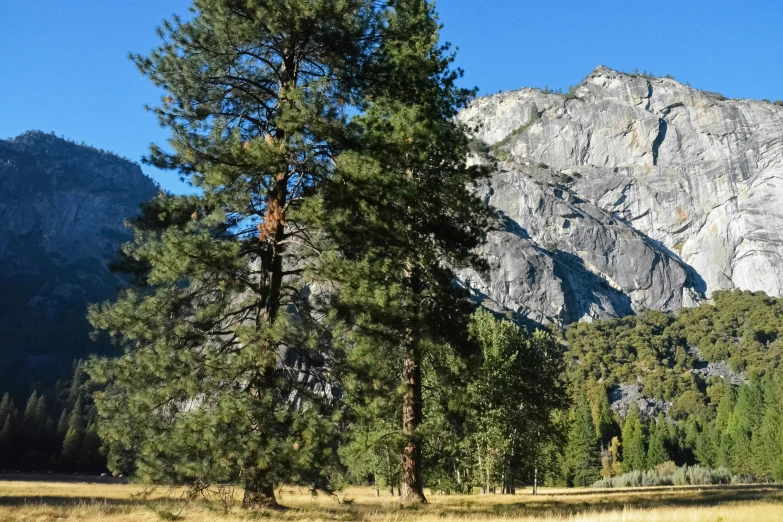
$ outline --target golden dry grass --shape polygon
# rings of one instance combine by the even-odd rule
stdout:
[[[294,488],[284,488],[278,499],[288,508],[280,511],[246,512],[234,507],[226,514],[218,502],[193,501],[186,505],[178,499],[183,490],[160,489],[144,499],[140,495],[144,490],[141,486],[113,484],[18,481],[1,480],[0,485],[0,521],[27,522],[73,521],[148,522],[171,519],[196,522],[235,522],[255,520],[283,521],[376,522],[440,522],[451,520],[478,522],[500,521],[573,522],[647,522],[783,521],[783,488],[772,486],[725,486],[598,491],[594,490],[563,490],[547,489],[535,497],[528,491],[514,495],[431,495],[427,506],[401,508],[397,499],[384,492],[378,498],[370,488],[352,488],[338,495],[339,499],[323,495],[314,497]]]

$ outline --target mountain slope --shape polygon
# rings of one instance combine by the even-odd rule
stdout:
[[[125,219],[136,214],[140,203],[153,197],[158,192],[155,184],[142,173],[138,165],[109,153],[73,143],[49,134],[29,132],[10,140],[0,140],[0,327],[4,333],[0,340],[0,377],[4,390],[69,371],[71,360],[108,347],[95,345],[88,337],[89,327],[85,317],[87,304],[112,297],[123,282],[107,268],[122,243],[131,237],[123,223]]]
[[[602,317],[622,316],[645,309],[672,310],[695,304],[718,289],[763,290],[776,297],[783,292],[783,106],[751,100],[727,100],[718,94],[699,91],[670,79],[629,75],[600,66],[566,96],[529,88],[478,99],[459,116],[474,130],[478,150],[500,159],[496,173],[479,191],[500,212],[502,230],[492,233],[485,251],[492,267],[487,281],[470,272],[463,273],[480,295],[536,323],[565,324]]]

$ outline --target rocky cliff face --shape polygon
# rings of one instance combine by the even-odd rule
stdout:
[[[486,280],[469,271],[462,274],[486,300],[537,323],[563,324],[607,316],[622,316],[644,309],[671,310],[694,304],[719,289],[763,290],[776,297],[783,293],[783,107],[763,101],[725,99],[722,95],[695,90],[672,79],[640,77],[599,67],[567,96],[528,88],[478,99],[459,116],[475,132],[478,162],[497,157],[499,170],[478,190],[499,211],[498,230],[492,233],[484,249],[492,270]]]
[[[48,373],[62,361],[67,373],[72,359],[96,351],[96,346],[88,337],[89,328],[85,317],[87,303],[109,299],[123,282],[110,272],[108,265],[122,243],[132,237],[124,225],[124,219],[137,214],[140,203],[153,197],[157,191],[155,184],[141,172],[139,166],[112,154],[72,143],[54,136],[38,132],[28,132],[16,138],[0,142],[0,323],[3,333],[0,339],[0,373],[4,390],[17,377],[29,382]]]

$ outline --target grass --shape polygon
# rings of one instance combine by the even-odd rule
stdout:
[[[284,488],[277,497],[287,509],[271,512],[244,512],[235,505],[226,514],[218,502],[195,501],[186,504],[178,499],[184,490],[159,489],[144,499],[139,495],[145,490],[139,486],[120,484],[0,480],[0,521],[18,522],[79,521],[140,522],[166,520],[217,522],[233,522],[257,520],[282,521],[441,522],[451,520],[478,522],[490,521],[611,522],[656,521],[660,522],[783,521],[783,488],[775,486],[720,486],[647,488],[597,491],[593,489],[543,489],[537,497],[527,491],[513,495],[429,495],[429,505],[404,508],[385,491],[378,498],[370,488],[351,488],[334,498],[324,495],[313,497],[303,490]]]

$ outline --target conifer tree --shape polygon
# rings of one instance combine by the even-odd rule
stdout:
[[[598,440],[593,422],[591,408],[587,401],[583,400],[573,412],[573,418],[565,452],[566,480],[576,486],[589,486],[600,478],[600,459]]]
[[[735,406],[727,424],[727,432],[731,445],[731,468],[734,473],[743,474],[749,474],[753,473],[751,440],[753,433],[758,431],[763,419],[764,408],[762,391],[756,381],[740,386]]]
[[[424,360],[444,361],[450,358],[430,355],[450,350],[458,354],[476,353],[477,347],[468,339],[467,326],[471,309],[467,290],[455,283],[453,268],[483,266],[474,250],[483,240],[490,211],[469,189],[473,181],[486,174],[486,169],[467,165],[468,137],[454,118],[475,92],[455,87],[460,71],[449,68],[454,59],[447,46],[439,44],[438,24],[432,4],[424,0],[393,0],[384,40],[377,49],[386,81],[372,85],[366,112],[357,120],[363,149],[337,158],[335,180],[323,194],[321,213],[336,246],[331,256],[322,256],[325,278],[335,281],[340,290],[331,306],[339,320],[350,326],[351,345],[347,357],[358,373],[373,378],[356,380],[348,395],[372,401],[373,389],[355,383],[382,380],[385,389],[400,389],[402,432],[405,438],[402,459],[402,502],[424,502],[422,471],[423,424],[424,420],[422,389]],[[440,371],[437,362],[430,370]]]
[[[174,169],[200,192],[191,196],[162,195],[148,204],[135,222],[135,242],[125,248],[121,268],[136,275],[136,285],[123,292],[117,302],[91,310],[91,323],[126,349],[123,358],[93,362],[88,370],[95,381],[107,387],[96,400],[100,417],[99,428],[115,473],[132,457],[138,475],[149,481],[207,484],[237,479],[245,489],[244,506],[275,505],[274,485],[291,482],[329,490],[334,460],[334,409],[327,393],[330,388],[329,365],[338,365],[312,306],[319,288],[306,286],[324,233],[320,223],[306,220],[301,208],[333,175],[339,154],[356,146],[356,133],[348,120],[366,110],[368,85],[378,89],[386,76],[401,84],[388,85],[389,93],[406,84],[409,92],[427,91],[427,85],[408,85],[420,79],[397,73],[393,55],[378,52],[391,26],[389,4],[372,0],[194,0],[192,17],[165,22],[160,32],[164,43],[147,57],[134,56],[135,64],[167,94],[154,112],[171,133],[172,154],[153,146],[149,161],[160,168]],[[441,201],[431,201],[439,211],[448,207]]]
[[[81,397],[78,397],[68,418],[67,430],[62,445],[60,457],[60,465],[66,471],[73,472],[77,470],[81,451],[82,442],[84,434]]]
[[[620,443],[618,437],[612,437],[609,447],[603,451],[601,461],[602,465],[601,476],[604,478],[610,478],[621,474]]]
[[[626,416],[624,425],[622,429],[622,439],[623,451],[622,468],[624,472],[635,470],[642,470],[646,469],[646,438],[642,421],[640,409],[638,403],[634,401],[630,407]]]
[[[12,413],[7,413],[0,426],[0,469],[6,469],[13,461],[15,436],[13,421],[14,421]]]
[[[667,423],[663,413],[659,413],[657,420],[651,421],[650,423],[649,438],[646,461],[647,468],[653,468],[657,465],[671,460],[668,447],[669,443],[667,428]]]
[[[765,383],[764,401],[765,405],[763,419],[757,431],[753,433],[752,441],[753,445],[754,471],[758,477],[764,479],[783,480],[783,428],[783,388],[783,378],[778,374],[767,379]]]

